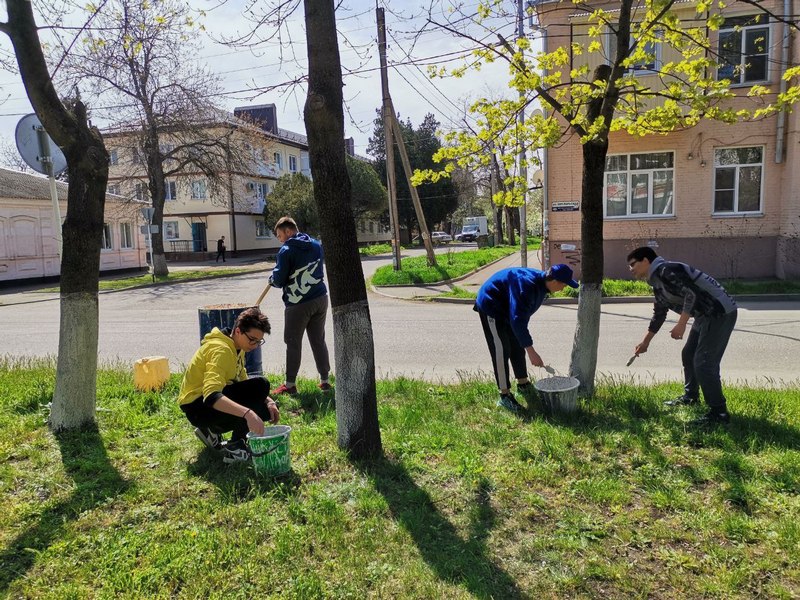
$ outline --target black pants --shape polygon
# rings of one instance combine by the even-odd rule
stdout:
[[[710,407],[718,409],[726,409],[726,401],[722,389],[720,375],[720,363],[737,320],[738,310],[718,317],[696,317],[682,352],[682,359],[685,383],[684,390],[685,396],[697,399],[701,388],[706,404]]]
[[[225,262],[225,250],[218,250],[215,262],[218,262],[220,257],[222,258],[223,262]]]
[[[232,431],[232,441],[245,438],[249,429],[245,418],[222,412],[204,403],[202,396],[191,403],[180,406],[188,419],[194,426],[208,429],[215,433],[220,434]],[[269,422],[270,416],[266,403],[270,388],[268,381],[260,376],[228,385],[221,391],[225,396],[237,403],[250,409],[261,417],[265,422]]]
[[[510,389],[510,375],[508,366],[509,360],[516,379],[528,379],[525,351],[519,343],[513,331],[509,322],[492,318],[477,310],[479,315],[490,354],[497,384],[500,390]]]

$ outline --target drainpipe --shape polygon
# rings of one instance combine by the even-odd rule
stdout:
[[[787,90],[787,82],[782,76],[789,64],[790,38],[789,24],[783,23],[783,38],[781,52],[781,74],[779,88],[779,93],[784,94]],[[786,111],[780,111],[778,115],[776,138],[775,163],[781,163],[784,161],[785,145]],[[791,8],[791,0],[784,0],[784,15],[789,15]]]
[[[549,183],[548,160],[549,149],[545,148],[543,155],[542,165],[543,175],[543,196],[542,219],[543,223],[542,230],[542,269],[547,270],[550,265],[550,250],[549,245],[550,241],[549,230],[549,204],[548,200],[549,188]],[[539,28],[542,38],[542,46],[544,51],[547,51],[547,30],[543,28]],[[543,72],[543,77],[547,76],[546,68]]]

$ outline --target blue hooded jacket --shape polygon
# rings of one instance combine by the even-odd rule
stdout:
[[[508,321],[521,347],[526,348],[534,344],[528,329],[530,317],[539,309],[548,293],[545,283],[546,273],[535,269],[517,267],[498,271],[483,284],[478,292],[475,307],[479,311],[494,319]]]
[[[282,299],[287,307],[309,301],[327,294],[327,289],[324,283],[323,253],[320,242],[302,232],[298,232],[284,243],[278,252],[276,265],[272,272],[269,280],[272,286],[283,289]]]

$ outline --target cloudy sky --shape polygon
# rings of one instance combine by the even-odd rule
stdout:
[[[444,130],[458,128],[463,118],[464,103],[482,96],[496,97],[503,93],[507,76],[507,66],[497,63],[459,79],[431,79],[426,75],[429,63],[452,67],[462,64],[460,57],[475,44],[465,40],[459,40],[426,22],[425,0],[380,0],[386,11],[390,91],[397,111],[417,125],[429,111],[436,116]],[[198,59],[220,77],[224,94],[218,99],[221,106],[229,110],[236,106],[272,103],[277,104],[280,127],[301,133],[305,132],[302,111],[306,91],[304,85],[286,85],[265,92],[257,90],[295,80],[308,72],[302,6],[290,17],[282,35],[282,44],[273,38],[252,50],[225,46],[216,40],[252,31],[252,27],[246,16],[250,7],[270,4],[264,0],[229,0],[223,3],[204,0],[191,0],[192,7],[206,11],[203,21],[208,33],[202,40],[202,50]],[[337,11],[337,24],[340,35],[340,50],[344,73],[345,117],[346,135],[355,138],[357,154],[365,155],[377,108],[381,105],[381,94],[375,4],[374,0],[342,0]],[[0,70],[0,136],[12,141],[16,124],[23,115],[32,112],[17,74]],[[494,24],[491,31],[473,29],[472,34],[481,39],[495,41],[498,32],[509,38],[515,37],[516,25],[510,18],[507,22]],[[434,18],[442,19],[449,6],[448,0],[433,0],[439,12]],[[0,52],[7,57],[11,46],[6,36],[0,34]],[[258,32],[265,39],[273,29],[263,26]],[[510,13],[514,11],[514,0],[508,0]],[[97,115],[95,121],[102,126],[104,120]]]

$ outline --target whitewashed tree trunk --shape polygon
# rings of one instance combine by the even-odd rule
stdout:
[[[165,254],[161,253],[162,254],[152,254],[152,258],[151,258],[154,270],[153,273],[157,276],[165,276],[169,273],[166,259]]]
[[[333,310],[333,319],[336,383],[336,414],[338,435],[337,440],[339,447],[360,454],[358,444],[371,436],[370,431],[374,426],[376,406],[374,346],[368,303],[364,301],[337,307]]]
[[[96,294],[88,293],[63,294],[60,303],[60,326],[56,384],[49,421],[50,428],[54,431],[83,427],[94,422],[95,416],[96,382],[98,337],[98,300]]]
[[[596,368],[598,351],[601,308],[601,286],[594,284],[582,284],[580,289],[576,327],[571,358],[570,374],[580,381],[579,393],[583,396],[590,396],[594,393]]]

